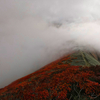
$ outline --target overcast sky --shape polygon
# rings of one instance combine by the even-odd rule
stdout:
[[[9,84],[17,79],[29,74],[33,72],[47,64],[57,59],[72,50],[71,48],[75,47],[77,45],[87,46],[91,45],[99,51],[100,51],[100,38],[99,40],[100,34],[100,1],[98,0],[46,0],[0,0],[0,88],[1,88]]]

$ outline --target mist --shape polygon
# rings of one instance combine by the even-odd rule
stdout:
[[[98,0],[82,0],[84,1],[76,0],[25,0],[0,0],[0,88],[2,88],[9,84],[17,79],[29,74],[37,70],[47,64],[55,60],[72,51],[74,47],[79,46],[84,46],[88,48],[91,46],[97,50],[99,53],[100,51],[100,38],[99,40],[100,34],[100,1]]]

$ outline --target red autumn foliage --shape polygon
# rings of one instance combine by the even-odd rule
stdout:
[[[81,97],[81,94],[84,98],[88,97],[92,98],[93,97],[92,95],[94,94],[96,96],[100,95],[100,77],[98,73],[100,73],[99,69],[100,67],[100,66],[84,67],[84,68],[80,66],[72,66],[68,63],[64,64],[63,61],[70,61],[73,59],[68,56],[65,57],[60,59],[59,59],[54,62],[53,62],[33,73],[18,80],[9,85],[4,88],[0,90],[0,99],[3,100],[18,100],[16,99],[23,100],[70,100],[68,99],[73,100],[74,97],[72,97],[77,95],[77,96],[76,100]]]

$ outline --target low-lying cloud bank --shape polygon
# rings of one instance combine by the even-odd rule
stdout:
[[[100,13],[99,15],[100,7],[100,1],[98,0],[86,0],[82,1],[78,0],[28,0],[9,0],[11,1],[4,0],[0,0],[0,86],[1,88],[7,85],[13,81],[17,79],[33,72],[45,65],[60,57],[69,52],[75,47],[79,45],[82,46],[92,46],[97,49],[96,50],[100,51],[100,38],[99,40],[100,34]]]

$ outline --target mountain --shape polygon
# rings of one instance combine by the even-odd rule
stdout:
[[[75,51],[53,62],[30,74],[26,76],[15,81],[9,85],[1,89],[0,90],[0,100],[100,100],[100,62],[99,58],[100,56],[96,53],[98,52],[90,52],[87,50],[82,50],[80,49]]]

